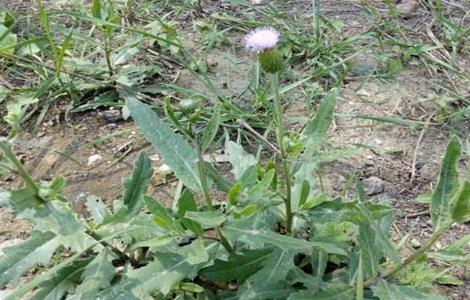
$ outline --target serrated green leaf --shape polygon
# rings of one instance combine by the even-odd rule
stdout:
[[[202,234],[203,230],[201,226],[196,222],[191,220],[184,217],[187,211],[197,211],[197,204],[192,194],[189,190],[185,189],[178,200],[177,210],[183,226],[197,234]]]
[[[134,167],[130,176],[124,182],[124,186],[123,203],[128,207],[129,213],[136,214],[140,210],[143,205],[142,197],[143,197],[146,191],[149,182],[152,177],[153,173],[153,169],[151,165],[151,162],[147,155],[145,155],[142,151],[135,163]]]
[[[339,94],[339,90],[335,88],[329,92],[325,98],[320,104],[314,118],[308,121],[302,134],[304,137],[305,155],[308,157],[318,151],[323,142],[325,138],[331,123],[333,119],[333,115],[334,109],[336,105],[336,100]]]
[[[161,247],[169,244],[175,240],[175,236],[159,236],[148,240],[142,241],[137,243],[133,245],[132,246],[130,250],[134,250],[141,247],[150,247],[152,248]]]
[[[457,168],[458,160],[461,156],[462,148],[459,138],[455,136],[453,136],[448,145],[442,162],[439,179],[435,190],[432,197],[431,206],[431,214],[434,230],[438,230],[442,221],[449,217],[449,203],[459,187],[459,176]]]
[[[249,217],[255,213],[258,209],[258,206],[255,204],[251,204],[244,207],[244,208],[239,211],[233,211],[232,213],[235,218],[245,217]]]
[[[88,299],[93,299],[99,290],[107,288],[111,286],[111,281],[116,274],[116,270],[112,264],[113,256],[109,251],[105,248],[87,265],[81,277],[83,281],[76,289],[74,296],[72,296],[70,300]]]
[[[69,265],[64,268],[60,269],[54,276],[43,282],[38,286],[38,291],[34,293],[30,300],[54,300],[61,299],[68,293],[74,290],[75,286],[80,280],[82,274],[88,264],[92,259],[88,258],[86,259],[78,260]],[[80,299],[86,299],[85,297]]]
[[[48,263],[55,250],[59,247],[60,243],[56,236],[51,232],[40,233],[42,232],[33,231],[30,239],[15,246],[4,249],[4,256],[0,257],[0,287],[4,286],[6,283],[15,281],[32,268],[38,265],[44,265]]]
[[[223,231],[235,238],[248,239],[257,239],[257,240],[274,246],[287,251],[295,250],[299,251],[310,250],[314,248],[320,249],[332,254],[343,255],[347,255],[346,251],[335,244],[319,241],[308,241],[294,238],[286,235],[282,235],[272,231],[264,230],[253,230],[236,227],[231,224],[223,227]]]
[[[376,240],[375,234],[373,229],[367,225],[359,225],[358,245],[360,250],[360,259],[362,266],[363,272],[366,278],[374,278],[378,274],[379,270],[379,263],[382,256],[382,252],[378,246]]]
[[[379,297],[380,300],[444,300],[449,298],[440,296],[435,296],[427,294],[422,293],[415,289],[411,287],[394,285],[384,280],[380,280],[376,286],[372,288],[375,296]]]
[[[144,135],[152,144],[156,148],[163,158],[165,162],[175,173],[176,177],[182,181],[186,186],[196,191],[200,191],[200,183],[196,165],[197,159],[197,154],[185,141],[181,136],[177,134],[156,115],[150,107],[133,98],[127,98],[126,102],[132,117],[137,124]]]
[[[201,225],[204,229],[214,228],[219,226],[225,222],[226,220],[226,216],[222,213],[218,211],[187,211],[184,218],[192,220],[196,222]]]
[[[299,206],[303,206],[307,199],[310,193],[310,186],[308,181],[306,180],[304,180],[301,185],[300,196],[299,202]]]
[[[258,250],[247,250],[243,252],[243,255],[232,255],[228,261],[218,260],[215,261],[213,266],[208,267],[201,270],[200,275],[207,279],[222,282],[227,282],[235,279],[242,283],[250,276],[256,272],[265,260],[273,255],[272,249],[262,249]]]
[[[231,204],[229,205],[235,205],[237,204],[239,199],[238,199],[242,189],[242,185],[241,182],[237,182],[230,190],[228,193],[227,197],[228,201],[227,202]]]
[[[141,299],[148,299],[154,292],[159,292],[165,296],[169,294],[172,288],[176,287],[179,282],[186,278],[194,278],[201,265],[190,265],[184,258],[179,255],[170,253],[161,253],[155,256],[155,260],[144,267],[128,271],[124,276],[120,282],[99,294],[95,297],[104,300],[118,300]]]
[[[191,293],[202,293],[204,290],[204,288],[197,284],[189,282],[184,282],[180,284],[180,289]]]
[[[378,245],[387,256],[391,258],[396,264],[401,262],[400,256],[387,237],[386,232],[384,232],[380,225],[374,218],[373,213],[369,209],[365,203],[357,203],[357,207],[367,221],[368,225],[373,231],[375,234],[375,238]]]
[[[470,254],[463,250],[470,246],[470,234],[467,235],[445,247],[441,249],[429,252],[428,251],[428,256],[435,259],[449,262],[470,263]]]
[[[11,33],[10,29],[1,24],[0,25],[0,54],[4,54],[11,55],[14,53],[14,47],[17,43],[17,38],[16,34]]]
[[[240,180],[243,175],[250,167],[255,166],[257,162],[255,157],[253,155],[249,154],[244,150],[242,146],[238,144],[231,141],[227,141],[225,151],[228,157],[228,160],[232,166],[232,172],[237,180]]]
[[[286,280],[288,273],[292,270],[297,268],[294,263],[294,258],[297,253],[293,252],[287,252],[280,249],[275,249],[270,257],[263,261],[261,269],[247,279],[247,283],[256,285],[257,284],[261,284],[265,282],[280,282]]]
[[[346,300],[350,300],[354,299],[354,289],[350,287],[345,287],[341,284],[338,284],[338,287],[333,290],[329,291],[322,291],[315,293],[308,291],[302,291],[292,294],[287,300],[339,300],[337,299]]]
[[[105,218],[109,216],[110,212],[106,206],[106,204],[99,198],[95,196],[91,195],[89,197],[88,195],[86,202],[86,206],[88,211],[91,215],[95,224],[101,224]]]
[[[298,170],[293,174],[294,180],[293,179],[292,196],[292,203],[291,203],[293,211],[297,211],[301,204],[300,204],[302,196],[302,189],[306,187],[304,181],[308,183],[310,187],[316,186],[315,178],[316,178],[315,171],[316,173],[317,164],[311,160],[307,160],[303,161]]]
[[[148,196],[144,196],[143,198],[146,205],[150,212],[154,215],[154,219],[156,223],[165,229],[169,229],[176,230],[178,233],[183,231],[180,225],[173,215],[157,201]]]
[[[185,254],[186,260],[189,264],[194,265],[195,265],[207,262],[209,259],[209,255],[206,249],[203,239],[199,238],[183,248],[181,252]]]
[[[92,15],[94,18],[101,19],[101,1],[99,0],[93,0],[91,9]]]
[[[257,300],[283,300],[288,298],[294,291],[293,287],[292,289],[286,282],[267,281],[262,283],[252,284],[248,282],[243,286],[239,289],[236,299]]]
[[[470,181],[466,181],[461,184],[459,189],[454,196],[450,202],[450,211],[452,219],[457,222],[461,223],[465,222],[470,219]]]
[[[220,110],[218,107],[213,111],[213,115],[212,117],[208,123],[204,131],[201,141],[201,148],[203,153],[208,149],[215,137],[217,133],[219,127],[220,119]]]
[[[86,234],[86,229],[83,225],[83,221],[79,217],[71,208],[68,203],[61,201],[51,201],[43,203],[39,201],[37,197],[26,189],[16,191],[12,192],[11,203],[15,210],[19,211],[20,217],[27,219],[36,224],[36,229],[45,232],[50,231],[56,234],[57,238],[64,247],[69,247],[76,251],[81,251],[93,243],[93,239]]]

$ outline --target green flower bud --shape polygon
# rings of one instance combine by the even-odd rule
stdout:
[[[282,70],[283,66],[283,59],[280,53],[280,52],[275,49],[269,49],[258,53],[258,59],[263,70],[268,73],[277,73]]]

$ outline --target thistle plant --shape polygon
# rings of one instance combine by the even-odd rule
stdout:
[[[291,234],[292,228],[293,218],[291,200],[291,186],[290,177],[291,175],[287,152],[283,141],[286,134],[283,118],[283,108],[280,97],[279,88],[279,81],[278,74],[283,68],[283,63],[282,56],[276,48],[280,35],[273,27],[263,27],[255,30],[247,34],[244,39],[244,44],[247,49],[256,53],[258,61],[262,69],[267,73],[271,75],[271,82],[274,99],[274,113],[273,117],[276,125],[276,136],[281,158],[284,173],[285,189],[285,195],[283,198],[285,204],[286,216],[286,231]]]

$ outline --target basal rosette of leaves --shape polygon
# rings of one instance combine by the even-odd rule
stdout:
[[[439,181],[432,198],[431,211],[435,231],[430,240],[408,257],[401,257],[396,245],[390,242],[389,229],[395,212],[388,205],[365,200],[359,183],[356,198],[331,198],[317,190],[312,178],[318,163],[316,157],[331,121],[338,91],[332,90],[321,103],[316,114],[301,133],[303,150],[287,156],[292,162],[292,200],[293,228],[289,235],[285,230],[285,190],[276,164],[270,163],[264,166],[235,142],[226,140],[226,153],[231,164],[235,182],[228,181],[206,162],[200,163],[200,155],[191,142],[176,133],[145,104],[136,99],[127,99],[128,110],[142,132],[160,153],[185,188],[177,196],[177,205],[173,208],[165,207],[146,193],[153,172],[150,160],[144,153],[139,156],[131,173],[125,181],[122,200],[110,210],[99,198],[90,197],[86,204],[91,217],[88,221],[74,212],[61,194],[65,181],[59,177],[51,182],[35,182],[12,153],[11,141],[5,139],[0,142],[0,167],[6,171],[19,173],[25,184],[17,190],[0,189],[0,201],[20,217],[30,220],[34,225],[34,230],[28,240],[18,245],[4,249],[0,262],[0,286],[8,284],[16,288],[6,299],[148,299],[446,299],[440,296],[431,296],[413,287],[400,284],[400,271],[428,252],[438,258],[448,250],[431,251],[432,246],[452,224],[469,220],[469,181],[459,182],[457,163],[462,153],[459,138],[451,139],[444,157]],[[210,201],[203,204],[196,200],[206,187],[226,192],[227,198],[224,203],[215,205]],[[29,282],[19,285],[20,277],[39,266],[45,266]],[[211,126],[202,139],[210,143],[218,126]],[[71,255],[57,259],[51,259],[65,248]]]

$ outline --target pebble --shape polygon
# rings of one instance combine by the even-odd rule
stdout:
[[[411,245],[413,248],[417,248],[421,247],[421,243],[416,239],[412,239],[411,241]]]
[[[120,120],[122,120],[122,116],[120,111],[118,110],[107,110],[102,112],[103,115],[105,120],[110,123],[114,123]]]
[[[88,160],[87,165],[89,166],[93,166],[99,164],[102,160],[103,158],[101,154],[97,154],[93,155],[89,157],[88,156]]]
[[[385,188],[385,185],[383,180],[375,176],[372,176],[361,181],[364,187],[364,192],[369,196],[375,195],[378,194],[383,193]]]

